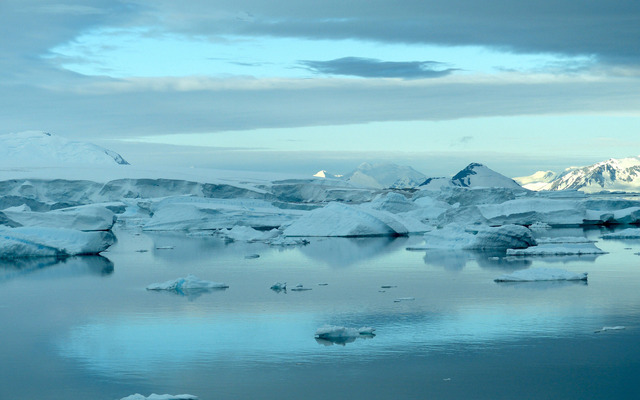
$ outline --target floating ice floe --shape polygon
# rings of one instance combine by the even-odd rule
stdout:
[[[374,332],[376,328],[369,327],[353,328],[349,328],[342,326],[336,326],[326,325],[317,329],[315,334],[316,338],[328,340],[345,339],[349,338],[366,337],[370,337],[375,336]]]
[[[583,255],[604,254],[608,253],[598,248],[594,243],[589,242],[585,243],[552,243],[542,244],[523,249],[507,249],[507,255],[512,256],[538,256],[561,255]]]
[[[600,239],[640,239],[640,228],[629,228],[620,231],[606,234],[602,235]]]
[[[230,287],[225,283],[221,283],[202,280],[194,275],[190,274],[184,278],[180,278],[160,283],[155,283],[147,286],[146,290],[163,290],[181,292],[191,290],[223,289]]]
[[[558,237],[552,238],[547,237],[541,238],[536,239],[538,245],[547,244],[574,243],[572,244],[579,243],[595,243],[595,241],[588,239],[584,237],[570,236],[566,236],[562,237]]]
[[[507,225],[499,227],[464,227],[456,224],[452,224],[436,230],[424,234],[424,244],[420,246],[415,246],[409,249],[414,250],[443,249],[457,249],[480,250],[490,249],[495,250],[504,250],[512,248],[524,248],[535,245],[536,242],[532,235],[531,231],[525,227],[516,225]]]
[[[547,281],[586,281],[588,273],[576,273],[561,269],[553,268],[529,268],[531,269],[520,270],[509,274],[505,274],[500,276],[493,281],[498,282],[524,282]]]
[[[120,400],[198,400],[199,397],[188,394],[173,395],[167,394],[160,395],[156,394],[151,394],[150,396],[146,397],[140,394],[135,394],[123,398]]]
[[[627,328],[624,326],[604,326],[604,327],[598,330],[594,331],[594,333],[598,333],[607,331],[618,330],[623,330]]]
[[[413,301],[415,300],[415,297],[402,297],[394,300],[394,302],[396,302]]]
[[[79,255],[95,255],[104,251],[115,242],[115,237],[111,231],[87,232],[69,229],[30,227],[6,228],[0,227],[0,258],[48,257],[63,257]]]

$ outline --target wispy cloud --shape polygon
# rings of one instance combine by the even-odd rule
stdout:
[[[324,74],[355,76],[369,78],[400,78],[407,79],[434,78],[446,76],[457,70],[452,68],[441,68],[445,65],[439,62],[431,61],[407,61],[403,62],[385,61],[370,58],[354,57],[346,57],[327,61],[318,61],[302,60],[299,63],[313,71]]]

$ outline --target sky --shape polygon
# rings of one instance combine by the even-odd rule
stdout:
[[[480,162],[508,176],[528,175],[538,170],[556,170],[640,154],[640,3],[636,0],[547,0],[529,1],[495,0],[314,1],[304,0],[132,0],[55,1],[45,0],[1,0],[0,15],[0,134],[40,129],[72,139],[89,141],[117,151],[132,164],[151,166],[188,166],[290,172],[310,174],[322,169],[344,174],[363,162],[389,162],[412,166],[428,176],[451,176],[471,162]]]

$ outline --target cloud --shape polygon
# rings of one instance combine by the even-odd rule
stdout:
[[[456,70],[454,69],[441,69],[442,63],[431,61],[420,61],[398,62],[383,61],[369,58],[353,57],[347,57],[326,61],[312,61],[304,60],[299,63],[316,72],[326,74],[355,76],[369,78],[402,78],[406,79],[433,78],[445,76]]]
[[[320,6],[316,0],[275,0],[267,2],[260,0],[224,0],[213,2],[202,0],[176,3],[172,0],[139,0],[167,29],[202,35],[228,34],[232,35],[294,37],[312,39],[354,39],[390,43],[412,43],[451,46],[483,46],[521,53],[550,53],[571,56],[595,56],[601,61],[613,64],[640,64],[640,54],[637,50],[640,45],[640,3],[636,0],[620,0],[613,2],[606,0],[577,1],[573,0],[540,0],[535,3],[509,0],[451,0],[446,2],[437,0],[406,0],[398,3],[385,0],[324,0]],[[238,20],[240,15],[252,15],[249,19]]]
[[[488,80],[484,82],[459,79],[452,76],[436,80],[397,80],[369,79],[365,80],[329,79],[272,81],[269,85],[262,80],[240,80],[236,84],[223,80],[184,82],[180,80],[173,86],[170,79],[124,82],[105,80],[102,91],[78,91],[76,87],[51,89],[41,87],[7,86],[0,97],[0,107],[3,111],[1,133],[34,129],[41,129],[78,137],[130,137],[149,135],[227,131],[252,129],[351,124],[379,121],[448,120],[468,117],[621,112],[636,113],[640,107],[640,82],[633,79],[561,79],[555,78],[534,80],[526,77],[519,81]],[[126,89],[108,90],[110,82],[131,85]]]

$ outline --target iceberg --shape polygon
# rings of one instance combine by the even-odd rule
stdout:
[[[96,255],[110,247],[115,241],[115,236],[111,231],[88,232],[59,228],[24,227],[10,228],[0,228],[0,258],[10,259],[32,257],[66,257],[78,255]]]
[[[487,249],[502,251],[515,248],[525,248],[536,245],[536,240],[533,238],[532,233],[529,229],[523,226],[513,225],[508,225],[497,227],[464,227],[455,224],[451,224],[440,229],[425,233],[424,238],[425,242],[423,246],[416,247],[412,247],[411,250],[448,249],[483,250],[489,250]]]
[[[272,290],[278,293],[282,292],[280,291],[285,291],[286,293],[286,282],[282,283],[280,282],[276,282],[269,288]]]
[[[333,237],[384,236],[396,236],[408,234],[408,230],[394,214],[376,210],[367,210],[357,207],[335,202],[332,202],[322,208],[311,211],[294,222],[284,230],[284,236],[309,237]]]
[[[186,291],[193,290],[223,289],[230,287],[227,284],[202,280],[194,275],[190,274],[186,277],[168,281],[161,283],[155,283],[147,286],[146,290],[158,290],[175,291],[179,293]]]
[[[194,197],[173,197],[164,199],[151,205],[153,215],[143,227],[145,231],[205,230],[232,229],[237,226],[245,226],[262,230],[276,228],[289,223],[297,219],[305,213],[301,210],[287,209],[275,207],[272,203],[266,201],[253,199],[214,199]]]
[[[198,400],[199,397],[188,394],[173,395],[167,394],[160,395],[156,394],[151,394],[150,396],[146,397],[140,394],[135,394],[123,398],[120,400]]]
[[[21,226],[31,226],[72,229],[84,231],[103,231],[110,230],[113,226],[116,220],[115,214],[110,210],[104,206],[98,204],[60,209],[46,212],[34,212],[26,209],[21,211],[8,209],[1,211],[5,216]]]
[[[597,247],[594,243],[589,242],[585,243],[551,243],[541,244],[523,249],[507,249],[507,255],[512,256],[537,256],[560,255],[583,255],[606,254],[606,252]]]
[[[553,268],[531,268],[529,269],[522,270],[507,274],[502,275],[494,280],[496,282],[524,282],[547,281],[586,281],[588,273],[576,273],[561,269]]]

